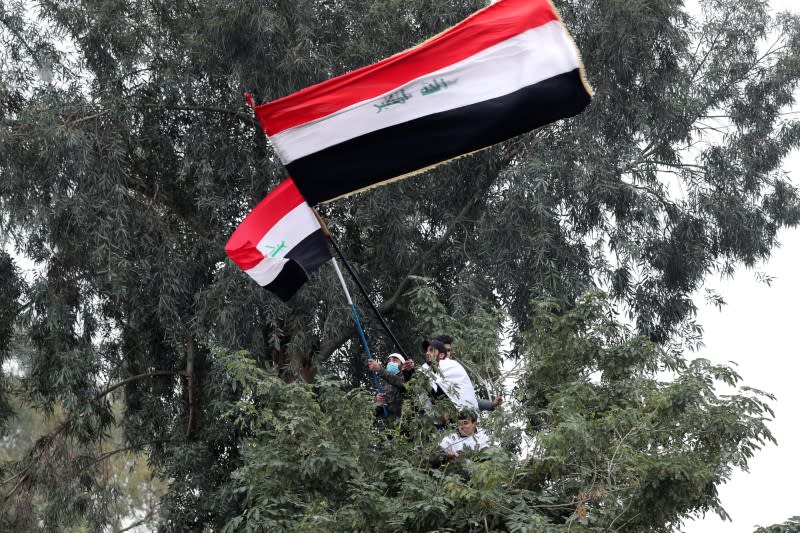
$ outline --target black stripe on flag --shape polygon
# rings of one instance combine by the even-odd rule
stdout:
[[[320,228],[309,234],[287,253],[284,257],[289,260],[275,279],[264,287],[273,292],[285,302],[289,300],[309,278],[313,272],[332,257],[324,231]]]
[[[315,271],[320,266],[332,257],[328,244],[328,240],[324,233],[323,229],[321,227],[308,235],[290,251],[285,256],[285,258],[294,260],[300,264],[309,275]]]
[[[263,287],[272,292],[286,303],[309,278],[304,269],[295,260],[289,260],[284,266],[276,278],[271,282]]]
[[[357,137],[293,161],[286,166],[309,205],[331,200],[349,192],[372,186],[401,175],[445,161],[454,157],[490,146],[559,119],[573,116],[581,112],[591,100],[582,83],[579,68],[500,97],[423,117]]]

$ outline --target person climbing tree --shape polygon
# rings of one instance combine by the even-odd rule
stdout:
[[[501,404],[503,400],[502,396],[499,395],[492,399],[477,398],[479,411],[492,411]],[[449,358],[452,359],[452,349],[453,337],[445,334],[437,336],[434,340],[441,341],[445,348],[445,353],[440,355],[440,359],[445,359]],[[426,348],[425,343],[423,343],[425,349]]]
[[[377,416],[384,417],[388,420],[399,418],[402,411],[403,395],[405,391],[405,376],[401,369],[406,361],[404,357],[398,353],[393,353],[388,356],[386,368],[383,368],[379,361],[372,359],[368,359],[368,366],[371,371],[376,372],[383,382],[387,385],[382,393],[376,394],[376,400],[378,404],[376,411]],[[387,408],[385,412],[383,408],[384,404]]]
[[[478,409],[478,403],[473,384],[466,371],[460,363],[447,358],[447,350],[441,341],[435,339],[427,343],[426,352],[427,361],[422,368],[428,377],[431,388],[431,396],[435,400],[446,396],[458,409],[469,408]]]
[[[459,413],[457,428],[455,432],[443,438],[439,445],[444,454],[447,459],[454,459],[467,450],[475,452],[485,449],[489,446],[489,441],[488,436],[484,430],[478,427],[478,421],[477,412],[470,410],[464,410]]]
[[[452,460],[459,459],[459,464],[462,475],[469,477],[474,470],[473,460],[478,456],[481,451],[489,447],[489,438],[485,431],[478,427],[478,419],[477,412],[470,409],[459,411],[456,431],[444,437],[440,442],[430,462],[432,467],[436,468]]]

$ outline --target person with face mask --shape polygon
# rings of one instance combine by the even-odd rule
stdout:
[[[391,353],[387,359],[387,363],[385,368],[377,361],[373,359],[368,359],[368,366],[371,371],[376,372],[384,384],[384,392],[376,394],[376,400],[378,404],[376,411],[377,416],[384,417],[388,419],[395,419],[400,417],[402,409],[403,397],[405,390],[405,377],[401,369],[406,359],[401,355],[397,353]],[[386,404],[387,410],[385,415],[383,408]]]

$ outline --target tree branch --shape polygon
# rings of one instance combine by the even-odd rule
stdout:
[[[97,401],[114,390],[131,382],[150,377],[169,375],[180,375],[184,376],[186,375],[185,371],[174,371],[155,371],[136,375],[125,379],[112,385],[94,397],[94,401]]]
[[[0,21],[8,30],[20,43],[25,49],[34,61],[38,60],[37,59],[35,50],[33,48],[21,34],[14,28],[12,26],[5,17],[0,17]]]
[[[33,449],[29,452],[32,460],[26,467],[17,474],[1,482],[0,485],[7,484],[19,477],[20,479],[15,485],[3,498],[5,502],[12,496],[29,477],[28,474],[33,464],[41,459],[57,436],[64,432],[76,418],[82,415],[72,415],[67,418],[54,429],[49,432],[38,440],[37,444],[42,443],[37,456],[33,457],[35,453]],[[185,371],[154,371],[133,376],[109,386],[101,392],[94,396],[93,401],[98,401],[116,389],[123,386],[128,383],[149,377],[165,375],[185,375]]]
[[[188,417],[186,435],[186,439],[188,440],[192,427],[194,408],[193,388],[194,384],[194,371],[196,356],[196,347],[193,339],[189,338],[187,345],[187,357],[185,375],[187,380]]]
[[[152,509],[146,516],[139,520],[123,528],[124,529],[115,530],[115,533],[122,533],[128,531],[148,522],[152,519],[155,513],[155,509]]]
[[[90,464],[86,465],[75,473],[76,475],[81,474],[89,468],[117,454],[135,450],[143,446],[158,443],[168,443],[173,441],[170,439],[155,439],[145,442],[137,443],[105,452],[99,456]]]
[[[166,106],[159,104],[142,104],[142,105],[133,106],[138,109],[154,108],[155,109],[161,108],[169,110],[188,111],[195,111],[213,113],[228,114],[250,125],[260,129],[261,127],[259,123],[253,118],[239,111],[225,108],[204,106],[186,106],[176,105]]]
[[[174,111],[190,111],[225,114],[232,116],[249,125],[261,129],[260,124],[253,118],[237,110],[218,107],[204,106],[165,105],[152,103],[144,103],[146,104],[135,105],[131,108],[140,110],[149,109],[162,109]],[[99,118],[110,113],[110,110],[105,110],[96,113],[72,120],[67,121],[65,125],[73,126],[88,121]]]

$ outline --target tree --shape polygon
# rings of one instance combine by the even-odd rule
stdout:
[[[524,334],[526,369],[515,393],[519,405],[502,419],[489,420],[503,443],[474,465],[466,479],[454,463],[443,469],[431,469],[427,460],[441,437],[432,438],[408,419],[410,438],[389,438],[370,429],[370,402],[363,390],[345,391],[338,382],[319,381],[314,388],[304,384],[285,384],[275,373],[262,370],[245,354],[223,354],[221,372],[246,392],[231,412],[238,426],[248,429],[243,464],[233,475],[233,485],[246,495],[245,511],[227,525],[227,531],[444,531],[672,531],[689,512],[716,511],[726,516],[718,501],[716,487],[737,466],[744,466],[758,446],[771,438],[763,417],[771,413],[762,393],[751,391],[719,398],[713,389],[716,380],[735,386],[740,378],[732,371],[701,359],[690,362],[621,327],[610,314],[608,302],[598,295],[589,295],[567,311],[542,301],[532,319],[533,327]],[[534,437],[520,459],[521,433]],[[658,372],[675,372],[673,381],[659,381]],[[509,427],[524,428],[524,432],[507,431]]]
[[[14,323],[19,310],[19,299],[21,295],[23,285],[15,265],[10,256],[0,249],[0,367],[4,364],[8,354],[13,334]],[[4,422],[11,414],[6,391],[7,385],[0,375],[0,423]]]
[[[333,273],[323,268],[288,306],[261,292],[224,258],[223,244],[245,212],[283,177],[283,171],[240,96],[246,88],[265,101],[397,52],[440,31],[483,5],[473,0],[217,2],[47,1],[35,5],[6,1],[0,9],[0,222],[19,253],[37,264],[36,273],[18,300],[26,307],[14,320],[31,347],[24,399],[42,410],[64,409],[62,422],[36,444],[28,460],[10,466],[24,482],[6,487],[6,500],[24,504],[27,496],[54,479],[60,483],[37,518],[44,527],[107,524],[107,490],[91,469],[76,479],[76,460],[91,464],[111,427],[121,424],[126,446],[145,452],[159,476],[172,481],[162,504],[163,530],[213,528],[250,521],[256,490],[231,473],[255,471],[268,450],[268,425],[293,420],[304,427],[320,421],[365,445],[380,437],[366,432],[364,403],[328,382],[335,375],[350,387],[368,385],[368,375]],[[765,1],[709,1],[695,20],[677,0],[558,2],[559,9],[583,54],[597,96],[586,113],[413,178],[324,207],[325,215],[341,246],[407,348],[435,329],[465,323],[456,348],[470,368],[490,382],[499,378],[497,351],[506,333],[512,340],[511,356],[525,371],[519,386],[519,430],[505,432],[507,454],[485,468],[496,501],[507,501],[501,476],[526,473],[517,499],[520,515],[497,523],[522,529],[526,519],[555,527],[581,519],[586,527],[669,528],[694,510],[720,510],[713,488],[769,434],[761,424],[767,406],[744,392],[728,404],[703,386],[710,379],[735,380],[729,372],[666,356],[697,339],[691,297],[709,272],[731,273],[769,256],[778,228],[798,223],[797,191],[781,173],[782,158],[798,144],[798,125],[789,111],[800,72],[798,18],[769,15]],[[611,470],[620,492],[603,492],[585,481],[589,471],[522,463],[513,455],[516,435],[532,437],[557,451],[565,415],[583,436],[604,430],[631,431],[652,417],[679,425],[663,443],[647,432],[597,444],[615,466],[614,445],[631,461],[624,475]],[[590,351],[547,381],[539,373],[549,361],[540,327],[543,300],[556,321],[584,308],[583,297],[600,286],[636,325],[631,334],[610,334],[618,325],[587,321],[601,330]],[[431,493],[430,473],[419,466],[395,474],[412,479],[406,499],[422,518],[397,518],[410,527],[472,528],[482,518]],[[660,465],[676,479],[705,480],[702,488],[679,496],[683,481],[659,487],[670,497],[645,524],[641,507],[652,503],[635,483],[659,477]],[[238,412],[261,396],[260,385],[295,399],[276,422]],[[676,455],[701,422],[716,428],[717,443],[696,444],[715,470],[700,475],[696,456]],[[587,376],[602,356],[629,358],[598,390]],[[310,529],[326,512],[324,500],[296,503],[287,494],[286,514],[306,513]],[[268,386],[226,375],[245,363],[223,354],[250,353],[253,370]],[[452,497],[479,506],[485,526],[497,509],[456,483]],[[647,403],[674,392],[685,399],[685,411],[670,414]],[[299,449],[293,455],[316,484],[326,470]],[[371,509],[349,506],[334,524],[362,524]],[[653,382],[652,371],[671,360],[675,389]],[[392,348],[370,316],[367,323],[376,354]],[[336,431],[307,429],[311,441],[339,443]],[[348,414],[333,427],[323,407],[328,400]],[[581,338],[588,331],[576,325],[552,339]],[[558,406],[570,388],[581,389],[575,405]],[[602,414],[598,428],[581,423],[593,409]],[[648,477],[638,468],[663,448]],[[728,434],[720,419],[736,421],[743,430]],[[119,394],[126,410],[117,417],[110,406]],[[341,457],[357,470],[354,451],[347,446]],[[641,393],[640,404],[623,402],[625,391]],[[7,519],[24,526],[11,506]],[[438,478],[440,488],[454,481],[446,474]],[[638,418],[618,421],[619,410]],[[69,496],[74,506],[55,505]]]
[[[109,531],[123,531],[132,526],[146,524],[152,526],[158,523],[159,498],[165,493],[165,483],[154,477],[145,456],[131,451],[122,441],[121,431],[116,427],[102,445],[82,458],[77,457],[74,448],[68,447],[56,451],[50,459],[60,460],[69,459],[58,472],[69,477],[80,477],[82,469],[92,469],[98,478],[98,485],[103,486],[113,496],[104,501],[103,515]],[[0,443],[0,462],[5,466],[23,463],[31,465],[28,455],[31,447],[31,438],[51,434],[52,427],[66,415],[58,409],[51,416],[41,410],[23,403],[21,395],[15,395],[12,399],[14,415],[4,426],[5,433]],[[48,480],[47,486],[36,487],[44,493],[35,490],[25,491],[30,501],[19,499],[10,501],[21,505],[15,505],[14,514],[15,524],[3,522],[3,529],[7,530],[32,528],[32,524],[37,517],[47,513],[47,508],[53,498],[52,488],[62,489],[63,482]],[[5,472],[3,478],[10,487],[23,480],[26,474],[34,472],[29,471]],[[23,386],[18,377],[12,376],[8,380],[16,390]],[[85,533],[93,530],[88,527],[76,527],[68,529],[74,533]],[[118,401],[114,406],[116,412],[120,412],[121,406]],[[91,460],[97,461],[99,468],[95,471]],[[15,352],[19,354],[19,347],[15,347]],[[37,473],[44,473],[44,468]]]
[[[800,529],[800,517],[793,516],[781,524],[776,524],[765,527],[757,526],[754,533],[791,533]]]

